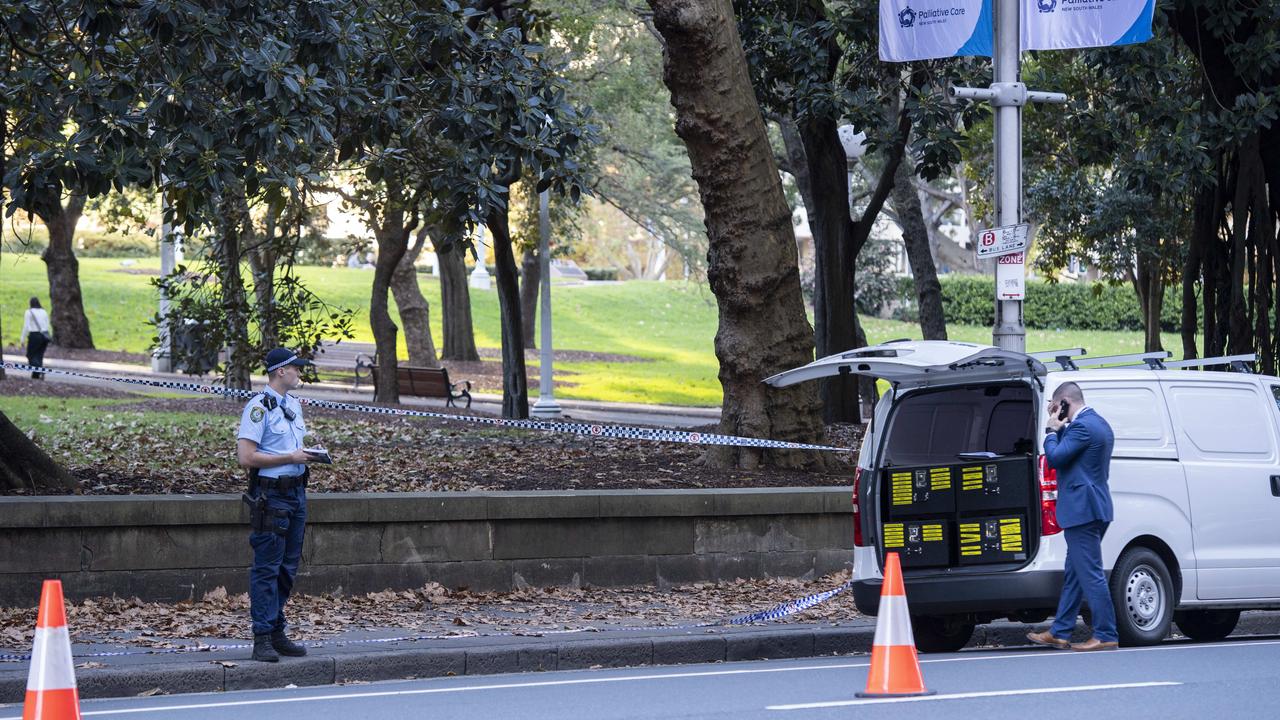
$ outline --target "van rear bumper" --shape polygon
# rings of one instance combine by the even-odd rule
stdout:
[[[1063,571],[1047,571],[1004,572],[996,574],[965,574],[904,579],[908,604],[912,614],[933,615],[965,613],[992,614],[996,617],[1004,617],[1003,613],[1043,609],[1056,609],[1063,584]],[[852,589],[857,609],[865,615],[877,615],[882,581],[876,579],[855,582]]]

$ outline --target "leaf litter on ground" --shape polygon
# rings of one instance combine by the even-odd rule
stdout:
[[[500,428],[455,419],[409,418],[310,408],[305,413],[310,433],[328,448],[336,464],[314,467],[309,492],[384,492],[616,489],[669,489],[806,486],[849,486],[854,452],[822,453],[827,466],[816,470],[765,467],[755,470],[709,468],[702,463],[703,446]],[[235,436],[242,403],[202,396],[186,398],[157,397],[96,387],[16,379],[0,384],[0,394],[50,397],[49,412],[57,414],[54,402],[60,398],[98,398],[106,402],[93,411],[80,411],[36,427],[33,439],[78,479],[80,494],[185,494],[240,493],[245,479],[235,460]],[[860,426],[834,425],[827,427],[827,441],[836,447],[857,448],[861,434]],[[450,415],[480,415],[463,409],[448,409]],[[718,433],[716,425],[696,429]]]
[[[401,635],[470,636],[506,633],[537,635],[553,631],[674,626],[723,621],[837,587],[849,579],[848,571],[810,580],[788,579],[743,579],[668,587],[634,586],[611,588],[530,588],[501,592],[450,590],[434,582],[411,590],[390,590],[360,595],[299,595],[290,599],[287,609],[292,635],[301,640],[333,639],[354,632],[396,632]],[[249,603],[247,594],[230,594],[220,586],[196,602],[168,603],[143,602],[134,598],[99,598],[67,603],[68,624],[72,639],[76,643],[113,643],[159,649],[174,648],[207,649],[210,642],[241,641],[249,637]],[[34,634],[36,608],[0,608],[0,645],[10,648],[30,647]],[[850,593],[842,593],[816,606],[775,622],[794,623],[842,623],[859,618]]]

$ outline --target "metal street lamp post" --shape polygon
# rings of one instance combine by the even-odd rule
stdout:
[[[531,411],[534,417],[545,419],[560,417],[562,408],[553,397],[553,363],[551,297],[551,278],[549,253],[550,231],[549,206],[549,190],[544,190],[539,195],[539,259],[541,280],[539,317],[540,323],[540,386],[539,397]]]
[[[1020,22],[1018,0],[994,0],[994,55],[993,82],[989,88],[950,87],[949,92],[952,98],[989,101],[995,109],[995,192],[997,223],[1003,227],[1018,225],[1021,221],[1022,180],[1021,173],[1021,109],[1028,102],[1064,104],[1068,97],[1061,93],[1029,91],[1020,80]],[[1023,318],[1023,302],[1020,289],[1015,297],[1003,298],[1002,289],[1007,284],[1021,288],[1025,281],[1025,251],[1012,258],[1023,262],[1003,262],[997,258],[996,271],[995,325],[993,329],[993,344],[1003,349],[1024,352],[1026,339]]]

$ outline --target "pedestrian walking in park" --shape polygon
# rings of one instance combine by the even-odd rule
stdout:
[[[250,506],[252,561],[249,580],[249,590],[254,641],[252,659],[277,663],[280,655],[303,656],[307,650],[287,637],[284,607],[292,590],[301,559],[307,510],[305,489],[310,472],[308,464],[319,457],[303,449],[306,431],[301,404],[288,393],[302,385],[301,369],[310,363],[289,350],[277,347],[267,354],[265,361],[269,381],[262,393],[253,397],[244,408],[237,438],[238,463],[249,470],[249,487],[244,499]]]
[[[48,313],[42,307],[37,297],[30,297],[29,306],[24,315],[24,321],[21,333],[26,349],[26,355],[29,365],[43,368],[44,354],[51,339],[51,328]],[[38,372],[32,372],[32,379],[43,379],[44,373]]]
[[[1108,423],[1085,403],[1082,391],[1076,383],[1066,382],[1057,388],[1050,403],[1044,450],[1047,463],[1058,472],[1057,521],[1064,531],[1067,544],[1063,589],[1054,622],[1048,631],[1027,634],[1028,639],[1037,644],[1080,651],[1110,650],[1118,647],[1115,610],[1109,593],[1101,556],[1101,542],[1114,515],[1108,480],[1115,435]],[[1091,612],[1093,635],[1086,643],[1070,644],[1068,639],[1075,626],[1081,601],[1087,602]]]

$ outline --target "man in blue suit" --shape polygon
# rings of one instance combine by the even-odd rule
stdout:
[[[1057,387],[1050,403],[1044,450],[1048,465],[1057,471],[1058,494],[1057,521],[1064,531],[1067,547],[1063,588],[1054,623],[1048,631],[1028,634],[1027,638],[1036,644],[1079,651],[1111,650],[1118,647],[1115,612],[1110,595],[1101,557],[1101,542],[1114,515],[1108,482],[1114,435],[1108,422],[1085,404],[1081,389],[1072,381]],[[1068,639],[1075,625],[1081,600],[1088,603],[1092,615],[1093,637],[1085,642],[1071,645]]]

